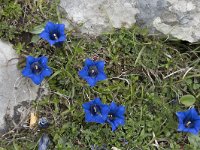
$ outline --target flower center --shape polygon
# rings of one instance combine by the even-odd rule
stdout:
[[[43,117],[39,119],[38,125],[43,128],[48,127],[49,124],[47,118],[45,117]]]
[[[35,62],[31,65],[31,69],[34,74],[40,74],[42,70],[42,66],[37,62]]]
[[[53,40],[58,40],[59,36],[59,33],[57,32],[51,32],[50,35],[50,39]]]
[[[109,121],[110,120],[112,121],[115,120],[115,118],[116,118],[114,114],[108,114]]]
[[[188,128],[192,128],[193,127],[193,123],[189,120],[190,121],[186,121],[185,126]]]
[[[89,75],[89,76],[94,77],[96,77],[98,74],[98,70],[96,66],[92,66],[90,67],[89,68],[89,73],[88,71]]]
[[[57,35],[54,33],[53,35],[56,40],[58,39]]]
[[[95,104],[96,105],[91,106],[90,109],[92,115],[96,115],[101,114],[101,110],[99,106]]]

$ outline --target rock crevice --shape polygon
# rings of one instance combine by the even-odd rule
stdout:
[[[0,109],[0,129],[3,129],[5,124],[4,117],[9,115],[12,119],[12,117],[14,113],[14,107],[20,103],[24,101],[30,102],[31,100],[35,100],[38,94],[37,95],[38,89],[39,87],[34,85],[27,79],[22,77],[21,72],[17,67],[18,60],[18,56],[10,43],[6,42],[4,42],[0,40],[0,104],[1,102]]]

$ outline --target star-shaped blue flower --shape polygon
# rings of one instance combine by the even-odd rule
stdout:
[[[112,127],[112,131],[116,130],[116,128],[120,125],[124,125],[125,123],[125,115],[124,117],[125,111],[125,107],[120,105],[121,106],[117,106],[115,102],[112,102],[109,107],[110,109],[108,114],[107,121]]]
[[[66,39],[66,36],[64,31],[65,29],[65,25],[63,24],[56,24],[52,22],[49,21],[49,23],[48,21],[44,29],[40,34],[40,37],[45,40],[48,41],[51,46],[57,44],[63,43]]]
[[[197,112],[195,108],[193,108],[186,111],[182,112],[177,112],[176,114],[178,118],[179,122],[178,127],[178,131],[187,132],[197,135],[200,129],[200,117]]]
[[[85,61],[85,65],[82,70],[79,71],[79,76],[85,80],[86,80],[88,84],[92,87],[94,87],[98,81],[105,80],[107,77],[105,73],[104,72],[104,68],[105,62],[103,61],[94,61],[90,59],[86,59]]]
[[[37,58],[31,57],[33,56],[28,56],[26,59],[26,65],[22,72],[22,75],[26,77],[31,78],[34,83],[38,85],[42,82],[44,78],[51,75],[52,74],[52,70],[48,67],[47,62],[48,64],[48,58],[44,56],[42,56]]]
[[[82,105],[85,113],[85,121],[88,122],[104,123],[105,123],[109,110],[109,109],[108,105],[103,104],[99,98],[95,98],[95,99],[89,102],[87,102]]]

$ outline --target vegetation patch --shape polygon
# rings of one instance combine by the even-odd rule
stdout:
[[[18,68],[23,69],[25,66],[26,56],[30,55],[35,57],[44,56],[48,57],[48,66],[53,70],[53,74],[41,83],[49,86],[49,94],[41,99],[33,102],[31,106],[36,112],[38,118],[46,117],[49,123],[48,127],[42,128],[36,125],[34,128],[25,128],[22,123],[16,127],[11,124],[8,127],[8,132],[1,137],[1,149],[16,150],[33,150],[38,148],[39,140],[43,134],[48,135],[50,143],[48,149],[55,149],[59,150],[74,149],[110,149],[114,147],[121,149],[139,149],[143,150],[148,149],[199,149],[199,144],[200,138],[191,134],[177,131],[179,121],[175,113],[184,111],[191,107],[195,106],[196,110],[199,110],[200,90],[200,44],[196,43],[192,44],[172,38],[151,36],[145,29],[134,26],[129,29],[122,28],[109,33],[105,33],[97,37],[92,37],[78,33],[76,28],[70,30],[66,28],[65,32],[67,39],[61,46],[52,46],[46,41],[39,38],[38,34],[48,21],[56,22],[60,23],[59,2],[52,0],[46,1],[42,0],[32,1],[28,0],[24,1],[20,0],[16,1],[12,0],[0,0],[0,37],[13,43],[17,53],[20,55]],[[113,133],[110,124],[105,124],[89,123],[85,121],[85,114],[83,108],[83,104],[99,97],[104,104],[109,104],[114,102],[125,107],[125,124],[118,127]],[[102,60],[106,63],[104,69],[107,79],[97,82],[94,87],[90,87],[77,73],[82,69],[87,58],[94,60]]]

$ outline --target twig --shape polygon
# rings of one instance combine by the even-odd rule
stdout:
[[[187,68],[189,67],[185,68],[184,68],[171,73],[171,74],[168,75],[163,78],[165,79],[171,76],[180,72],[182,72],[189,69]]]

